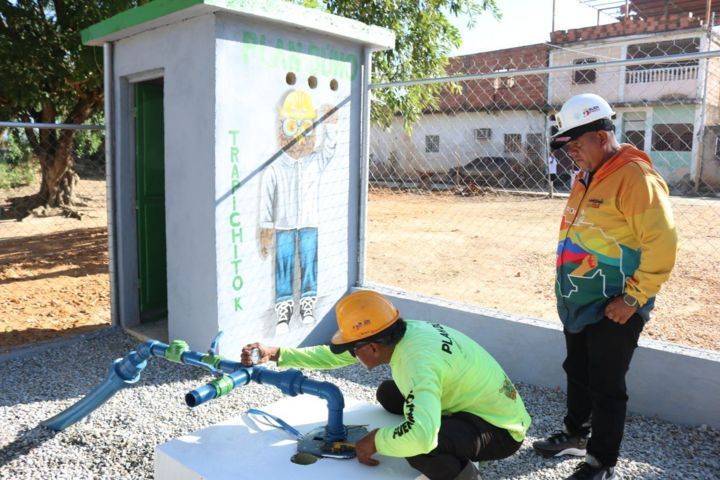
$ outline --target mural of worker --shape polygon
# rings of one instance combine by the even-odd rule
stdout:
[[[335,111],[330,106],[323,106],[319,111],[315,109],[312,98],[306,91],[295,89],[286,94],[278,109],[277,138],[281,153],[265,170],[261,182],[259,224],[260,253],[263,259],[267,258],[274,247],[276,336],[289,332],[290,322],[295,310],[295,294],[294,284],[296,262],[299,258],[300,273],[299,314],[302,324],[310,325],[315,323],[314,311],[318,296],[318,236],[320,181],[323,172],[334,156],[337,136]]]

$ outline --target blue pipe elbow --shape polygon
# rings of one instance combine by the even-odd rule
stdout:
[[[127,357],[115,360],[109,371],[108,376],[105,381],[89,393],[83,399],[51,418],[40,423],[53,431],[61,431],[85,417],[104,403],[118,391],[125,387],[138,381],[142,370],[146,365],[146,361],[139,358],[135,352],[131,352]]]

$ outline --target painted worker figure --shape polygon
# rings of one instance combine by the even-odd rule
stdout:
[[[377,390],[377,400],[387,411],[405,417],[398,425],[375,429],[356,443],[357,458],[362,464],[374,466],[379,463],[374,454],[405,458],[411,466],[433,480],[456,479],[467,480],[481,478],[473,462],[506,458],[519,450],[531,422],[522,400],[514,385],[494,358],[473,340],[456,330],[439,324],[400,318],[400,313],[388,299],[376,292],[363,290],[354,292],[341,299],[336,306],[338,328],[329,345],[301,348],[274,347],[256,343],[245,346],[242,351],[242,363],[251,364],[251,353],[254,348],[260,349],[261,362],[275,361],[279,366],[322,369],[334,369],[360,362],[369,369],[389,363],[393,379],[382,382]]]
[[[275,249],[275,290],[276,334],[281,335],[288,332],[290,320],[294,311],[294,274],[297,255],[300,265],[300,286],[299,305],[302,324],[315,324],[314,310],[317,300],[319,199],[319,186],[322,173],[335,154],[336,142],[336,117],[335,113],[323,118],[331,109],[326,106],[319,116],[309,94],[301,90],[294,90],[287,94],[279,110],[277,132],[278,143],[282,150],[280,156],[268,166],[262,177],[260,199],[260,253],[263,258],[267,257],[274,243]]]
[[[648,155],[629,144],[619,144],[614,133],[613,119],[616,114],[604,99],[594,94],[582,94],[570,98],[555,117],[555,132],[551,139],[551,149],[564,148],[581,170],[573,186],[562,216],[556,262],[556,293],[558,313],[563,324],[567,355],[563,365],[567,378],[567,410],[563,430],[533,444],[535,450],[545,456],[577,455],[586,457],[568,479],[620,479],[616,467],[625,423],[627,396],[625,378],[642,329],[648,320],[660,287],[668,279],[676,258],[677,238],[666,183],[654,168]]]

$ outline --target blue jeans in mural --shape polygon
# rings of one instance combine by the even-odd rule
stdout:
[[[297,230],[276,230],[276,250],[275,275],[276,303],[293,299],[293,283],[296,254],[296,247],[299,254],[301,273],[301,297],[317,296],[317,245],[318,232],[317,228],[304,228]]]

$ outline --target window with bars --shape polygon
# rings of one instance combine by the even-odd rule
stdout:
[[[585,69],[577,70],[573,71],[573,84],[591,84],[596,82],[596,71],[593,67],[593,69]],[[597,63],[597,58],[583,58],[574,60],[573,63],[576,65],[592,64]]]
[[[520,153],[522,150],[522,134],[504,134],[504,149],[506,153]]]
[[[474,129],[474,136],[476,141],[488,140],[491,138],[492,130],[489,128],[476,128],[478,129]]]
[[[644,149],[645,139],[645,122],[646,116],[645,112],[627,112],[623,114],[623,141],[633,145],[640,150]]]
[[[692,150],[693,138],[693,124],[684,124],[678,123],[676,124],[657,124],[653,126],[652,150],[657,151],[672,151],[679,152]]]
[[[544,148],[544,135],[540,133],[528,133],[526,136],[526,150],[528,155],[534,155],[539,156],[543,154]]]
[[[425,135],[425,153],[438,153],[440,150],[440,139],[439,135]]]

